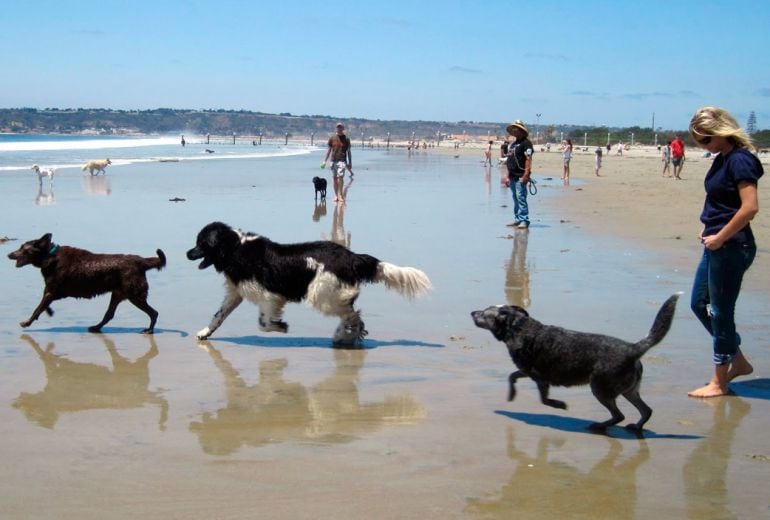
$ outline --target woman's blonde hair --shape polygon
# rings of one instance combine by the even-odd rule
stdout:
[[[751,151],[757,151],[751,138],[740,126],[732,115],[723,108],[710,106],[700,108],[696,111],[691,120],[689,128],[689,132],[696,142],[705,137],[714,136],[727,138],[731,142],[737,147],[747,149]]]

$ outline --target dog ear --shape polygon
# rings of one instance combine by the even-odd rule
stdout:
[[[52,234],[50,233],[46,233],[36,241],[39,246],[43,248],[47,247],[51,242],[52,238]]]
[[[516,306],[506,306],[501,309],[498,319],[504,321],[504,325],[508,328],[515,330],[519,329],[524,322],[529,318],[528,312],[523,308]]]

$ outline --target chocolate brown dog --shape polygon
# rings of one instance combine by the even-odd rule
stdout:
[[[542,404],[566,410],[565,402],[548,398],[549,386],[569,386],[589,384],[594,395],[613,415],[608,421],[590,424],[589,429],[602,430],[625,419],[616,404],[616,397],[622,394],[641,413],[641,418],[637,423],[627,425],[628,429],[640,431],[651,416],[652,410],[641,398],[639,392],[643,369],[640,359],[647,351],[662,340],[670,328],[679,294],[675,294],[666,300],[659,311],[648,335],[639,342],[633,343],[609,336],[575,331],[543,324],[530,317],[523,308],[515,306],[495,306],[472,312],[472,317],[476,326],[491,331],[494,337],[507,345],[511,358],[518,369],[509,376],[509,402],[515,398],[515,381],[521,377],[530,377],[538,385]]]
[[[149,286],[145,274],[147,270],[155,268],[159,270],[166,265],[166,257],[159,248],[156,252],[158,256],[154,258],[145,258],[134,255],[112,254],[96,254],[85,250],[67,246],[60,246],[53,243],[51,234],[47,233],[40,238],[26,242],[17,250],[9,254],[8,258],[16,261],[16,268],[31,264],[40,269],[45,282],[44,294],[41,301],[28,320],[21,322],[21,326],[26,328],[39,317],[44,310],[51,317],[53,312],[50,306],[53,301],[69,297],[82,298],[91,298],[108,292],[112,293],[107,311],[99,324],[89,327],[89,332],[99,332],[104,325],[112,319],[119,303],[127,299],[150,317],[150,326],[142,331],[145,335],[153,333],[158,314],[147,302]]]

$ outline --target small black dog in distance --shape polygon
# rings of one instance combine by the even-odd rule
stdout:
[[[622,421],[624,417],[616,405],[616,398],[621,394],[640,412],[641,418],[637,423],[627,425],[628,430],[641,431],[653,412],[641,398],[639,392],[643,369],[640,359],[648,350],[660,342],[670,329],[679,295],[675,293],[663,303],[647,336],[634,344],[611,336],[575,331],[543,324],[530,317],[523,308],[515,306],[495,306],[472,312],[472,317],[476,326],[490,331],[494,337],[507,345],[511,357],[518,370],[509,375],[509,402],[515,398],[515,381],[521,377],[530,377],[538,386],[542,403],[552,407],[566,409],[566,403],[548,397],[550,385],[569,386],[590,384],[592,392],[599,402],[609,410],[612,416],[609,420],[589,425],[592,430],[603,430]]]
[[[85,250],[67,246],[60,246],[53,243],[51,234],[47,233],[40,238],[26,242],[18,249],[8,255],[8,259],[15,260],[17,268],[30,264],[40,269],[45,283],[44,294],[39,304],[28,320],[22,321],[20,325],[26,328],[45,311],[50,316],[54,315],[50,306],[53,301],[69,297],[82,298],[91,298],[106,293],[112,293],[108,308],[101,322],[88,328],[89,332],[100,332],[101,328],[113,318],[117,306],[126,299],[150,317],[149,327],[141,332],[152,335],[159,313],[146,302],[149,288],[145,272],[150,269],[162,269],[166,264],[166,257],[159,248],[156,252],[158,257],[144,258],[136,255],[114,254],[96,254]]]
[[[318,200],[319,193],[322,201],[326,199],[327,181],[326,179],[317,176],[312,179],[314,185],[315,191],[315,200]]]

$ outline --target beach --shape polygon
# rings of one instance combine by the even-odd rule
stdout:
[[[319,173],[323,150],[263,157],[114,163],[104,176],[83,175],[79,168],[62,168],[52,190],[26,170],[3,171],[0,176],[6,213],[0,235],[13,239],[0,245],[5,256],[26,241],[51,231],[55,242],[96,251],[151,255],[161,247],[169,260],[165,270],[148,272],[150,304],[160,312],[155,336],[141,336],[147,317],[125,302],[100,335],[86,332],[103,315],[108,299],[56,301],[54,317],[44,316],[25,330],[18,325],[36,306],[43,288],[40,273],[31,265],[17,270],[9,259],[0,264],[4,289],[0,304],[0,425],[2,429],[0,513],[4,518],[552,518],[760,518],[770,510],[763,483],[770,477],[770,447],[761,432],[770,427],[770,239],[769,182],[760,183],[760,212],[752,225],[760,248],[738,304],[736,320],[755,373],[731,384],[736,395],[703,401],[685,396],[712,374],[710,340],[689,309],[689,287],[702,248],[697,238],[707,159],[690,149],[681,181],[660,177],[660,159],[653,147],[605,156],[600,179],[593,176],[593,148],[576,150],[569,186],[561,180],[561,153],[536,152],[533,169],[539,192],[531,198],[531,229],[513,230],[511,192],[500,185],[501,169],[482,167],[482,149],[442,147],[408,153],[403,149],[353,149],[355,172],[345,204],[315,202],[311,178]],[[333,349],[330,338],[337,323],[302,304],[286,306],[289,334],[260,333],[253,305],[241,305],[207,342],[195,340],[224,297],[222,276],[184,258],[202,225],[217,220],[285,242],[331,239],[389,262],[417,267],[429,274],[435,289],[425,298],[409,301],[379,285],[365,286],[357,303],[369,332],[360,350]],[[508,374],[514,369],[504,345],[471,324],[470,311],[501,303],[521,305],[541,322],[635,340],[645,336],[661,303],[674,292],[683,292],[670,334],[644,357],[643,399],[655,410],[642,439],[616,426],[603,435],[588,433],[587,425],[608,415],[586,387],[552,388],[551,395],[568,403],[567,411],[542,406],[532,381],[520,380],[516,401],[506,402]],[[628,421],[636,422],[638,412],[621,397],[618,402]]]

